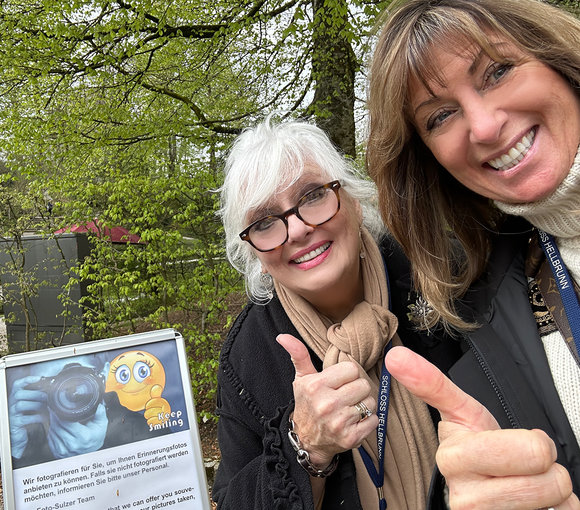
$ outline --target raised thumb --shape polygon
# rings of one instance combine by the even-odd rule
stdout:
[[[431,406],[439,410],[442,420],[460,425],[472,431],[494,430],[499,428],[497,421],[483,405],[459,388],[436,367],[425,359],[405,347],[399,346],[392,348],[387,355],[385,362],[391,374],[413,394]]]
[[[278,342],[289,354],[296,371],[296,378],[311,374],[318,373],[312,362],[309,353],[305,345],[300,340],[289,334],[280,334],[275,338]]]
[[[150,394],[151,399],[157,398],[161,397],[161,395],[163,391],[163,386],[157,384],[151,387]]]

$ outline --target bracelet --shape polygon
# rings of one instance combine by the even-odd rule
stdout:
[[[289,421],[289,430],[288,435],[290,442],[297,454],[297,461],[305,470],[308,474],[314,477],[323,478],[327,477],[335,471],[338,465],[339,458],[338,454],[334,456],[330,464],[324,469],[319,469],[313,465],[310,460],[309,453],[303,449],[301,443],[297,434],[294,430],[294,423],[291,418]]]

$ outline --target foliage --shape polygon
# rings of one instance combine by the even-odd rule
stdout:
[[[364,60],[374,19],[386,2],[355,0],[232,0],[163,2],[159,0],[5,0],[0,6],[0,28],[4,37],[0,61],[0,187],[0,236],[17,240],[31,232],[50,236],[57,229],[98,219],[101,226],[122,226],[141,237],[141,244],[117,245],[90,233],[92,250],[79,267],[68,267],[70,282],[58,293],[65,303],[79,278],[87,284],[82,301],[87,338],[99,338],[151,328],[176,327],[188,341],[196,399],[211,402],[215,384],[217,356],[233,296],[241,296],[241,281],[225,260],[221,225],[216,221],[217,195],[213,192],[221,183],[221,160],[234,134],[275,109],[294,116],[315,117],[347,153],[354,155],[354,111],[363,104],[357,97],[354,77]],[[18,274],[26,295],[22,305],[25,310],[43,282],[32,282],[20,259],[9,271]]]
[[[549,0],[549,2],[570,12],[576,16],[580,18],[580,0]]]
[[[66,266],[69,282],[59,292],[66,314],[73,308],[72,289],[79,279],[87,285],[82,301],[87,338],[104,337],[151,328],[176,327],[187,339],[197,401],[212,402],[219,345],[233,313],[237,313],[242,284],[225,259],[221,226],[216,219],[221,162],[233,135],[275,109],[285,116],[313,117],[347,155],[356,156],[356,134],[364,120],[365,74],[377,17],[390,0],[172,0],[4,0],[0,5],[1,48],[0,67],[0,236],[18,244],[30,232],[50,236],[59,228],[96,220],[104,227],[123,226],[142,238],[139,244],[117,245],[91,234],[91,253],[78,267]],[[25,263],[25,250],[11,250],[10,276],[18,279],[23,293],[4,297],[19,301],[25,313],[34,313],[29,304],[45,283],[32,278]],[[552,0],[578,14],[577,0]]]
[[[24,333],[24,346],[26,351],[39,346],[36,332],[32,326],[36,323],[34,316],[36,312],[30,303],[38,293],[41,287],[46,287],[49,283],[38,278],[37,272],[27,260],[27,252],[23,238],[24,232],[34,230],[46,222],[45,199],[35,191],[33,187],[27,188],[25,179],[17,173],[13,174],[3,165],[0,169],[0,279],[3,283],[2,292],[2,300],[16,306],[9,306],[6,312],[8,320],[14,319],[14,310],[20,310],[26,318],[26,329]]]

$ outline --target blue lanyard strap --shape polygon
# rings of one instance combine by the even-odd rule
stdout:
[[[574,283],[567,270],[561,258],[560,253],[552,236],[544,231],[539,230],[539,236],[540,242],[552,271],[554,278],[559,290],[562,301],[574,340],[577,351],[580,355],[580,304],[574,288]]]
[[[386,510],[387,506],[383,491],[384,479],[384,469],[385,447],[387,422],[391,383],[391,376],[383,362],[382,366],[377,411],[379,422],[377,429],[378,471],[368,453],[363,447],[359,447],[359,451],[366,468],[377,490],[379,501],[379,510]],[[384,355],[388,352],[392,345],[391,340],[385,348]]]

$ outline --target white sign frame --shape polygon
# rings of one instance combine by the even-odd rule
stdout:
[[[183,335],[172,329],[154,331],[4,356],[0,361],[0,438],[3,493],[5,510],[59,510],[63,509],[96,510],[155,510],[167,508],[178,510],[211,510],[209,494]],[[154,426],[143,415],[146,411],[130,410],[119,391],[115,409],[122,408],[137,424],[141,416],[153,436],[142,436],[114,446],[102,447],[96,450],[32,463],[28,465],[13,466],[21,460],[13,459],[13,447],[11,443],[11,416],[17,413],[8,406],[18,401],[10,392],[21,375],[35,370],[42,375],[43,371],[58,364],[70,366],[78,361],[100,358],[120,364],[119,358],[141,350],[150,357],[154,351],[164,353],[160,363],[167,373],[167,381],[160,396],[169,406],[169,412],[157,413],[160,421]],[[53,419],[52,424],[58,424],[52,411],[45,411]],[[172,403],[165,399],[167,394],[176,395]],[[51,426],[45,423],[42,429],[47,435]],[[37,386],[27,385],[23,388],[37,390]],[[104,405],[108,414],[113,407]],[[27,444],[34,458],[35,450]],[[43,381],[56,379],[42,376]],[[50,446],[47,438],[44,447]],[[107,435],[112,427],[107,426]]]

